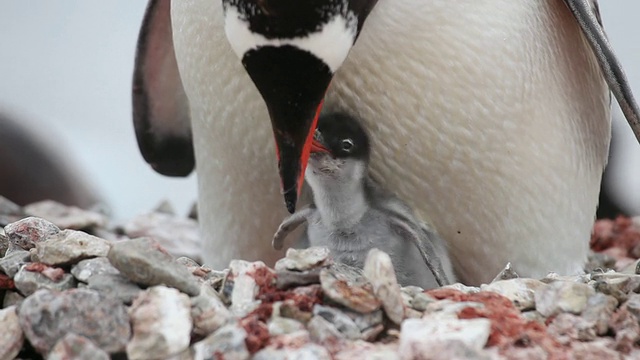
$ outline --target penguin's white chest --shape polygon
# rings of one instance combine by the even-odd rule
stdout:
[[[325,109],[350,111],[364,121],[372,137],[373,151],[372,172],[381,182],[430,220],[450,245],[450,251],[461,279],[472,284],[490,280],[509,260],[521,275],[542,276],[548,271],[577,272],[585,259],[609,137],[609,97],[595,60],[562,1],[512,1],[380,0],[363,28],[360,38],[335,77],[325,103]],[[230,258],[261,259],[271,262],[281,255],[270,248],[270,238],[286,213],[280,192],[271,126],[265,105],[224,35],[222,8],[219,1],[199,0],[172,2],[172,18],[177,58],[192,113],[200,197],[200,214],[205,243],[205,259],[214,267],[227,266]]]

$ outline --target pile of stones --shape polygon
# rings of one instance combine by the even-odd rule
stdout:
[[[552,273],[541,279],[519,278],[509,265],[489,284],[473,287],[456,284],[432,290],[398,286],[388,254],[374,249],[370,252],[363,271],[333,262],[326,248],[292,249],[271,269],[261,262],[231,261],[227,269],[215,271],[186,256],[176,256],[166,239],[184,238],[197,245],[197,225],[194,219],[182,219],[165,211],[149,213],[124,226],[109,229],[104,215],[50,202],[38,203],[22,208],[0,198],[0,275],[0,359],[408,359],[640,359],[640,277],[630,251],[610,250],[636,243],[628,239],[621,243],[611,238],[636,236],[640,244],[640,227],[627,218],[595,232],[593,241],[606,253],[594,254],[585,275],[565,276]]]

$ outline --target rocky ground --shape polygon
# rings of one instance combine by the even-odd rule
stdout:
[[[21,208],[0,197],[0,270],[0,359],[386,359],[640,359],[640,268],[636,259],[640,257],[640,221],[624,218],[596,222],[591,243],[594,252],[583,276],[564,276],[552,273],[542,279],[519,278],[508,266],[489,284],[476,288],[457,284],[429,291],[414,287],[399,288],[388,255],[372,250],[363,272],[332,262],[325,249],[292,250],[272,269],[259,262],[232,261],[227,269],[211,269],[197,264],[197,223],[194,219],[177,217],[165,206],[117,227],[110,226],[103,215],[46,201]]]

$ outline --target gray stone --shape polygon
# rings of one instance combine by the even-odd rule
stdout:
[[[143,292],[134,302],[129,311],[134,335],[126,347],[127,357],[132,360],[160,359],[178,354],[186,350],[189,346],[192,327],[190,312],[191,305],[189,297],[174,289],[163,286],[154,286]]]
[[[94,275],[89,278],[88,284],[88,288],[94,290],[98,291],[106,295],[115,297],[124,304],[131,304],[136,297],[143,291],[138,285],[133,283],[121,274],[100,274],[98,275]]]
[[[368,313],[363,314],[345,309],[343,309],[342,312],[351,318],[360,330],[363,333],[372,328],[375,327],[383,322],[384,314],[381,309]]]
[[[416,294],[412,301],[411,306],[414,309],[418,311],[424,311],[427,309],[428,305],[436,301],[436,299],[426,294],[421,292],[421,293]]]
[[[170,215],[175,216],[175,210],[172,205],[167,199],[163,199],[153,210],[153,213],[158,213]]]
[[[19,320],[17,315],[15,306],[11,306],[11,307],[0,309],[0,332],[0,359],[14,359],[21,349],[24,341],[24,335],[19,323]]]
[[[73,333],[68,333],[57,342],[47,357],[47,360],[109,360],[110,358],[109,354],[96,346],[92,341],[82,336],[77,335]]]
[[[607,272],[609,273],[595,274],[591,277],[595,283],[593,286],[597,291],[614,297],[621,303],[626,301],[629,293],[640,291],[640,275],[616,273],[614,272]]]
[[[96,226],[101,228],[107,224],[107,218],[103,215],[95,212],[84,210],[74,206],[68,206],[49,200],[42,201],[30,204],[24,207],[25,213],[45,219],[50,221],[62,229],[73,229],[78,230]]]
[[[330,252],[328,248],[324,247],[311,247],[304,249],[297,249],[291,248],[287,249],[285,257],[277,261],[275,265],[275,270],[278,271],[290,270],[297,271],[306,271],[318,267],[328,265]]]
[[[246,360],[250,358],[245,342],[247,335],[246,331],[236,323],[231,323],[222,327],[215,332],[193,346],[195,353],[195,359],[214,359],[219,358],[222,353],[225,360]]]
[[[4,233],[0,232],[0,258],[4,257],[9,247],[9,241],[7,237]]]
[[[15,276],[14,280],[16,289],[19,290],[22,295],[28,296],[40,289],[45,289],[61,291],[64,290],[74,288],[77,283],[71,274],[63,273],[61,269],[56,269],[61,275],[58,279],[58,277],[51,278],[51,276],[47,276],[45,271],[40,272],[29,270],[33,264],[29,264],[22,267]]]
[[[577,282],[559,281],[555,281],[544,287],[539,288],[535,294],[535,298],[536,308],[538,312],[547,317],[564,312],[568,312],[574,314],[579,314],[586,309],[589,297],[595,295],[595,290],[590,286]]]
[[[36,243],[36,254],[40,262],[50,265],[65,265],[75,263],[81,260],[89,258],[107,256],[110,248],[110,242],[106,240],[96,237],[80,231],[68,230],[64,230],[50,237],[45,241]]]
[[[104,296],[95,291],[86,289],[74,289],[61,292],[56,292],[48,290],[39,290],[22,302],[17,310],[21,327],[32,346],[41,353],[48,353],[58,340],[68,333],[82,334],[108,353],[117,353],[123,351],[129,339],[131,332],[128,315],[123,305],[115,300]]]
[[[3,300],[2,306],[3,308],[7,308],[11,306],[18,305],[26,298],[17,292],[13,291],[6,291]]]
[[[593,325],[597,335],[605,335],[608,331],[608,324],[611,317],[618,305],[618,301],[613,297],[599,293],[596,293],[595,295],[589,298],[585,309],[581,316],[584,320]]]
[[[508,280],[501,280],[495,281],[488,285],[481,286],[481,290],[486,291],[495,292],[508,298],[513,303],[515,307],[522,311],[536,308],[535,307],[535,293],[540,289],[549,285],[547,285],[538,280],[527,278],[516,278]]]
[[[121,273],[111,264],[107,258],[103,257],[82,260],[72,267],[71,274],[79,281],[87,283],[92,276],[97,275],[117,275]]]
[[[375,248],[370,250],[365,261],[363,272],[365,276],[372,285],[374,294],[380,301],[385,312],[390,320],[396,324],[400,324],[405,316],[403,301],[400,289],[391,260],[388,254]]]
[[[267,324],[270,336],[276,336],[289,334],[294,333],[298,331],[305,330],[304,324],[296,320],[277,316],[271,318]]]
[[[175,288],[191,296],[198,296],[200,289],[197,279],[183,266],[179,264],[161,247],[157,241],[146,238],[126,240],[113,243],[107,256],[112,265],[128,278],[135,283],[147,286],[164,285]]]
[[[0,226],[4,226],[11,223],[15,222],[22,218],[26,216],[22,208],[18,205],[6,198],[0,195]]]
[[[376,310],[380,308],[381,304],[380,300],[378,300],[373,292],[372,286],[362,276],[354,275],[359,273],[352,270],[346,269],[338,264],[334,264],[334,266],[322,269],[320,276],[320,280],[325,296],[333,301],[350,309],[363,313],[368,313]]]
[[[217,293],[207,283],[201,284],[201,290],[198,296],[191,298],[191,316],[193,320],[193,331],[195,335],[206,336],[212,333],[230,321],[234,317],[224,304]]]
[[[313,314],[319,316],[320,316],[329,322],[346,338],[352,340],[361,339],[362,334],[359,328],[353,320],[347,315],[335,308],[316,304],[313,309]]]
[[[282,270],[276,272],[277,277],[276,282],[276,287],[279,289],[287,289],[292,287],[309,285],[312,284],[320,284],[320,274],[321,268],[317,268],[311,270],[302,272],[298,271],[294,271]]]
[[[517,278],[519,277],[518,275],[512,267],[511,263],[509,262],[508,262],[504,269],[493,279],[491,283],[498,281],[508,280]]]
[[[31,258],[29,251],[21,250],[15,250],[7,253],[4,257],[0,259],[0,270],[11,278],[15,277],[21,266],[28,262],[30,262]]]
[[[36,217],[28,217],[7,225],[4,229],[7,237],[9,241],[13,246],[24,250],[28,250],[35,247],[37,243],[44,241],[52,235],[59,233],[60,229],[49,221]]]
[[[159,242],[169,253],[176,257],[185,256],[200,261],[202,252],[198,224],[195,220],[187,218],[181,218],[170,214],[155,212],[137,216],[125,224],[124,230],[127,235],[132,238],[138,238],[147,237],[152,238]]]
[[[337,343],[342,341],[342,334],[337,330],[335,326],[325,319],[318,315],[314,315],[308,323],[307,326],[311,339],[315,342],[319,344],[327,346],[328,345]]]

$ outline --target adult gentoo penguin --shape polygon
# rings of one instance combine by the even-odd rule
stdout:
[[[610,137],[610,86],[631,124],[637,126],[639,113],[620,68],[600,28],[595,2],[574,0],[486,1],[464,0],[161,0],[150,1],[140,33],[134,78],[134,120],[142,155],[158,172],[171,175],[187,175],[197,162],[199,187],[199,211],[202,227],[205,262],[214,267],[226,267],[230,258],[257,259],[272,262],[281,255],[270,248],[268,239],[286,214],[282,201],[282,187],[290,210],[294,208],[309,148],[310,133],[324,97],[324,110],[350,112],[363,119],[374,144],[370,172],[433,225],[448,242],[458,277],[470,285],[489,280],[510,260],[521,276],[541,276],[551,270],[563,273],[580,272],[585,259]]]

